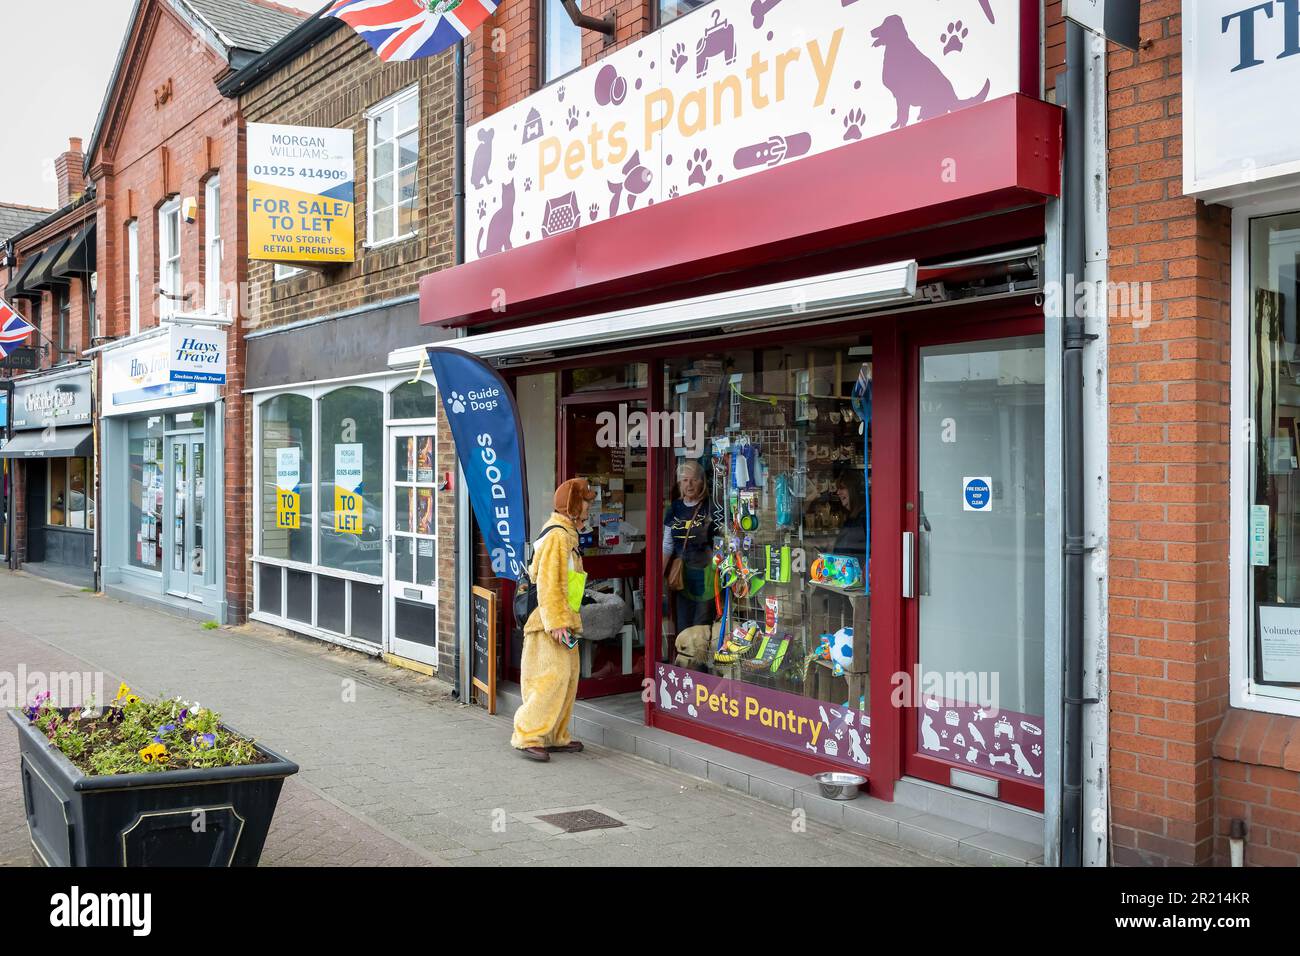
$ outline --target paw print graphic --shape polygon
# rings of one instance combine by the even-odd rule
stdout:
[[[592,203],[589,209],[589,217],[591,222],[594,222],[598,219],[600,211],[600,205],[597,203]]]
[[[676,72],[680,72],[684,68],[688,61],[685,44],[680,42],[673,47],[670,58]]]
[[[566,90],[565,86],[561,85],[557,89],[558,101],[562,103],[565,101],[566,94]]]
[[[486,217],[488,209],[486,201],[480,200],[477,208],[478,216],[481,220]]]
[[[516,168],[517,162],[517,156],[513,153],[508,156],[507,162],[508,168],[511,172]]]
[[[529,177],[524,180],[524,192],[531,192],[533,185],[533,181],[531,177]]]
[[[450,399],[451,409],[454,414],[463,414],[467,408],[465,397],[460,393],[454,391],[450,393]]]
[[[1042,752],[1042,748],[1040,744],[1035,744],[1031,746],[1031,751],[1034,756],[1041,756]]]
[[[962,21],[958,20],[953,23],[948,24],[947,30],[943,33],[940,39],[944,55],[962,51],[964,47],[964,42],[969,34],[969,30],[964,25]]]
[[[866,121],[865,113],[859,108],[854,108],[847,113],[843,121],[846,131],[844,135],[844,141],[849,142],[860,140],[863,135],[862,128]]]
[[[569,109],[566,120],[567,128],[571,131],[577,128],[579,124],[580,111],[576,105]]]
[[[680,189],[675,183],[669,190],[668,198],[673,199],[677,198],[680,194]]]
[[[712,161],[709,157],[707,149],[694,150],[692,158],[687,161],[688,179],[688,185],[707,186],[707,176],[713,165]]]

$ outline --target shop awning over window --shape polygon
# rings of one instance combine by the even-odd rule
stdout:
[[[54,265],[70,242],[65,238],[52,244],[46,249],[25,281],[25,289],[34,293],[42,291],[52,291],[55,285],[66,285],[67,280],[53,275]]]
[[[89,426],[73,426],[69,427],[56,427],[51,431],[44,429],[19,432],[0,450],[0,458],[53,458],[88,457],[93,454],[93,429]]]
[[[82,276],[96,271],[96,225],[92,219],[68,242],[63,252],[54,263],[51,271],[52,277],[61,278],[75,275]]]
[[[27,289],[25,284],[35,268],[40,263],[41,256],[32,256],[25,260],[5,290],[5,299],[28,298],[39,298],[40,293],[36,291],[31,291]]]

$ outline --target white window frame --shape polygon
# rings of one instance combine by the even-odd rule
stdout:
[[[543,0],[541,5],[539,39],[539,61],[542,87],[546,86],[581,70],[583,66],[582,48],[584,33],[582,29],[574,25],[564,10],[560,10],[561,21],[558,25],[559,30],[565,28],[575,31],[578,35],[579,56],[577,64],[568,70],[551,75],[549,71],[548,52],[548,42],[551,32],[557,25],[552,23],[553,7],[560,0]],[[583,3],[579,2],[580,10]]]
[[[283,281],[294,277],[308,270],[302,268],[277,262],[273,266],[273,282]]]
[[[1234,708],[1300,717],[1300,699],[1274,696],[1269,685],[1256,685],[1250,665],[1250,645],[1254,638],[1254,607],[1250,588],[1249,517],[1253,443],[1242,440],[1242,427],[1252,413],[1250,395],[1251,352],[1249,291],[1250,275],[1249,250],[1251,220],[1280,214],[1300,212],[1300,190],[1288,191],[1283,198],[1240,205],[1233,209],[1231,275],[1231,391],[1229,500],[1231,505],[1229,566],[1230,574],[1229,623],[1230,655],[1230,703]],[[1261,440],[1255,428],[1254,441]]]
[[[137,219],[132,219],[127,224],[128,266],[128,280],[129,335],[134,336],[140,332],[140,270],[139,247],[139,223]]]
[[[419,231],[413,229],[405,233],[398,233],[400,218],[400,172],[402,168],[398,151],[398,142],[404,133],[420,130],[419,87],[417,83],[369,108],[365,113],[367,146],[366,155],[366,173],[367,181],[366,204],[366,248],[376,248],[413,238]],[[392,216],[393,234],[391,238],[376,240],[374,229],[375,218],[374,197],[374,156],[377,144],[375,132],[379,116],[391,110],[394,116],[393,139],[384,141],[393,143],[393,205],[386,211]],[[396,119],[400,106],[410,99],[416,100],[415,123],[412,127],[398,128]],[[417,136],[416,174],[417,204],[420,186],[419,171],[420,150]]]
[[[221,276],[224,249],[221,233],[220,198],[221,192],[220,175],[213,175],[205,185],[205,311],[209,314],[223,314],[220,298],[222,285]]]
[[[361,376],[279,386],[247,392],[252,398],[252,454],[254,458],[252,500],[257,503],[253,510],[253,539],[251,552],[253,600],[250,618],[373,655],[389,651],[391,640],[389,607],[391,602],[389,586],[393,558],[386,544],[383,550],[383,567],[379,577],[325,567],[320,564],[319,516],[321,509],[318,456],[321,400],[329,393],[341,387],[362,386],[383,394],[384,438],[382,473],[384,488],[385,530],[389,521],[390,504],[388,497],[394,466],[390,445],[392,427],[433,425],[437,444],[437,419],[392,419],[392,392],[410,379],[408,374],[374,373]],[[262,404],[286,393],[311,399],[314,452],[311,473],[314,484],[312,524],[312,560],[306,563],[262,555]],[[315,575],[347,580],[355,584],[381,586],[381,641],[379,645],[317,627],[316,586],[313,582],[312,624],[284,617],[286,581],[283,568]],[[280,616],[261,610],[259,564],[281,568]],[[435,496],[435,548],[442,548],[442,537],[436,533],[441,504]],[[350,589],[346,610],[348,630],[353,627]],[[436,595],[444,583],[441,574],[434,587]]]
[[[179,197],[174,197],[159,207],[157,218],[158,255],[159,319],[168,319],[183,308],[183,300],[168,298],[163,292],[178,296],[184,295],[184,281],[181,263],[181,239],[183,227]],[[177,248],[172,249],[167,238],[166,219],[174,216],[176,221]]]

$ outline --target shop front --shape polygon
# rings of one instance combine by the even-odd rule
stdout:
[[[102,582],[104,591],[120,598],[157,604],[198,619],[226,622],[226,588],[224,547],[225,404],[223,399],[225,331],[219,328],[168,324],[102,347],[102,487],[106,507],[103,530]],[[210,344],[222,361],[195,369],[185,366],[182,348],[198,339]]]
[[[89,366],[82,365],[24,377],[14,382],[11,415],[12,438],[0,449],[0,457],[5,461],[6,499],[12,494],[14,559],[26,570],[84,586],[94,585],[95,535],[96,516],[94,482],[93,393]]]
[[[540,532],[550,491],[564,478],[586,476],[599,491],[584,549],[589,604],[613,606],[584,627],[579,695],[660,728],[801,771],[850,770],[867,778],[870,791],[887,799],[904,776],[1041,812],[1059,741],[1060,684],[1050,654],[1062,593],[1051,569],[1060,556],[1059,326],[1042,308],[1049,264],[1058,253],[1047,209],[1060,191],[1061,112],[1040,100],[1037,4],[999,3],[978,47],[939,62],[956,88],[984,93],[917,116],[882,76],[878,49],[927,32],[936,13],[906,4],[837,7],[779,29],[793,11],[774,7],[762,31],[751,31],[748,5],[718,0],[564,81],[578,115],[641,146],[640,155],[592,163],[591,140],[531,135],[528,117],[558,110],[550,88],[484,121],[484,139],[525,144],[487,180],[524,208],[517,224],[491,217],[470,262],[422,281],[422,323],[465,330],[452,344],[493,362],[514,388],[525,438],[532,532]],[[672,67],[675,44],[692,49],[709,50],[724,32],[733,56],[702,56],[698,71]],[[581,225],[562,229],[552,194],[571,189]],[[754,108],[766,62],[778,65],[781,93]],[[610,68],[627,83],[626,101],[599,92]],[[507,679],[518,679],[518,633],[505,661]],[[410,350],[393,352],[394,366],[418,361]],[[539,187],[513,196],[512,179]]]
[[[455,514],[450,447],[439,446],[439,402],[431,374],[389,373],[375,357],[420,337],[414,301],[373,304],[339,315],[249,333],[247,383],[253,410],[251,471],[254,602],[251,618],[428,672],[454,669],[455,649],[445,624],[456,604],[450,585]]]

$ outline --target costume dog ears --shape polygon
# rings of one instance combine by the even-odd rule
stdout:
[[[585,478],[574,478],[563,483],[557,488],[554,499],[554,507],[557,512],[569,516],[575,516],[581,513],[581,503],[585,501],[590,502],[596,499],[596,495]]]

